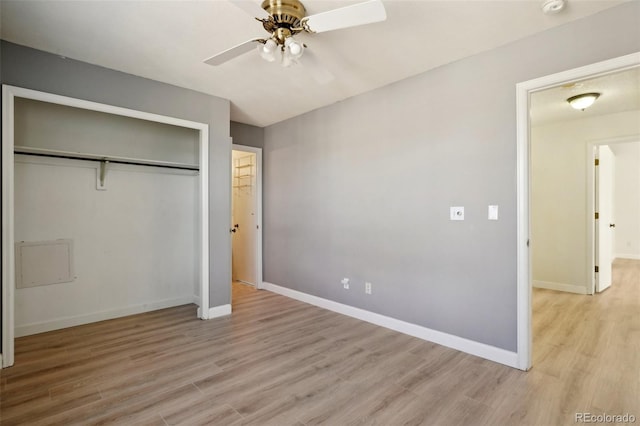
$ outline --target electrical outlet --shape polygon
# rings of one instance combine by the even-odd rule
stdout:
[[[342,284],[344,289],[348,289],[350,288],[349,283],[349,278],[343,278],[341,281]]]
[[[372,284],[369,282],[365,282],[365,293],[368,294],[372,294]]]

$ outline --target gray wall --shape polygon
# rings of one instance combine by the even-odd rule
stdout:
[[[632,2],[593,16],[439,68],[423,74],[274,125],[265,129],[264,166],[264,272],[266,281],[501,348],[516,351],[516,117],[515,87],[517,83],[640,50],[640,2]],[[449,206],[466,206],[466,221],[449,221]],[[487,221],[487,205],[500,205],[500,221]],[[351,290],[342,290],[341,277],[352,278]],[[364,280],[373,282],[373,295],[364,294]]]
[[[254,126],[242,123],[232,121],[230,127],[230,133],[234,144],[238,144],[248,146],[259,148],[264,148],[264,128]]]
[[[231,258],[229,229],[230,219],[230,165],[231,161],[230,120],[230,102],[220,98],[81,62],[2,41],[2,83],[92,101],[209,124],[210,208],[210,306],[216,306],[230,303]]]

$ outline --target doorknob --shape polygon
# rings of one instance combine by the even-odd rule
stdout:
[[[615,228],[615,224],[609,224],[610,229],[611,228]]]
[[[235,233],[236,232],[236,228],[231,228],[230,231],[231,232]]]
[[[239,224],[235,224],[234,227],[235,228],[239,228]]]

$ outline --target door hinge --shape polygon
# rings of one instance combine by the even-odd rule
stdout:
[[[595,219],[599,219],[599,213],[597,212],[595,212]]]
[[[599,166],[599,159],[595,159],[594,164],[596,165],[594,166]]]
[[[599,267],[597,266],[595,266],[595,273],[598,273],[599,271]]]

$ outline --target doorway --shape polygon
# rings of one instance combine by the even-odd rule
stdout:
[[[232,174],[232,223],[231,227],[232,239],[232,281],[252,286],[258,289],[262,289],[262,252],[261,169],[262,153],[260,148],[256,148],[234,144],[232,150],[232,162],[231,166]]]
[[[593,230],[594,272],[590,294],[600,293],[608,288],[614,283],[612,265],[621,259],[640,260],[640,223],[637,219],[640,214],[640,135],[631,136],[597,141],[590,143],[588,149],[593,159],[591,173],[588,182],[589,191],[593,196],[592,200],[593,210],[589,212],[593,220],[592,224]]]
[[[518,220],[517,243],[517,296],[518,324],[517,328],[518,368],[528,370],[532,365],[532,253],[530,246],[532,213],[531,208],[531,142],[531,98],[534,93],[541,92],[547,89],[569,85],[586,79],[608,75],[640,66],[640,52],[625,56],[518,84],[516,88],[517,96],[517,214]],[[590,221],[585,221],[588,236],[587,240],[592,241],[594,232]],[[585,248],[584,259],[593,259],[593,252]]]

